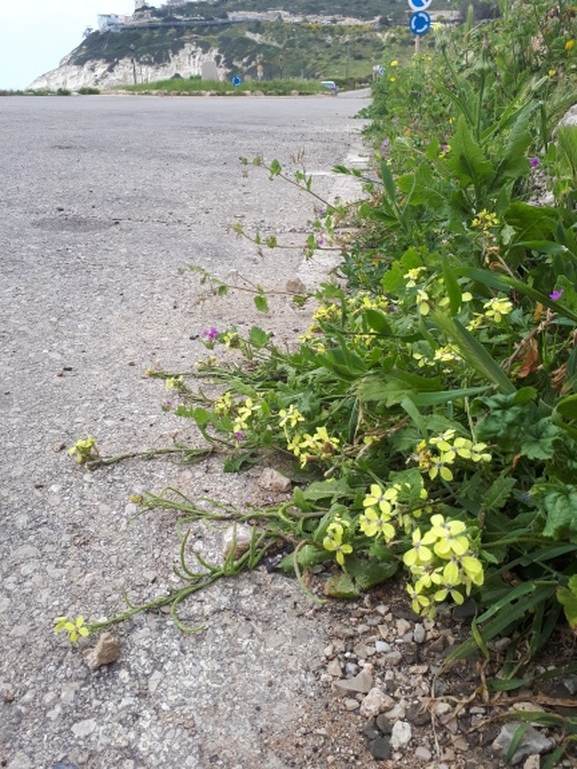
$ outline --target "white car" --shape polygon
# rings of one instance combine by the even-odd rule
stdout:
[[[321,81],[321,85],[331,92],[332,94],[336,96],[338,92],[338,87],[334,81],[327,80],[325,81]]]

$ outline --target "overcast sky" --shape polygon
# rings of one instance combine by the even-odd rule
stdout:
[[[57,67],[61,59],[82,42],[84,30],[89,26],[97,29],[97,13],[131,14],[134,9],[134,0],[0,0],[0,89],[24,89],[38,76]]]

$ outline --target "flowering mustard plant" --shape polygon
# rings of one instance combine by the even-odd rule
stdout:
[[[95,440],[92,436],[89,436],[85,439],[81,439],[76,442],[75,445],[68,450],[68,454],[71,456],[75,456],[76,460],[79,464],[84,464],[91,461],[97,460],[100,456]]]
[[[87,637],[90,633],[90,628],[86,625],[83,617],[79,616],[74,620],[69,619],[67,616],[56,617],[55,622],[54,632],[57,633],[64,631],[68,633],[69,639],[73,644],[81,637]]]

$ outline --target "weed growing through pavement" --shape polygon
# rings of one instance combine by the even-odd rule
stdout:
[[[357,205],[322,201],[305,169],[291,176],[277,161],[243,161],[243,167],[283,179],[316,197],[304,254],[323,248],[339,249],[339,281],[329,279],[315,293],[294,296],[296,302],[316,301],[310,327],[290,351],[278,348],[267,331],[255,325],[247,334],[211,326],[199,334],[212,355],[191,376],[177,372],[150,372],[166,380],[177,416],[194,421],[211,450],[225,451],[228,470],[279,457],[292,461],[292,500],[271,510],[204,510],[173,490],[141,496],[140,508],[167,507],[181,512],[187,525],[204,518],[250,522],[254,531],[250,551],[237,560],[189,568],[183,549],[177,571],[185,586],[162,600],[175,610],[186,596],[219,578],[256,566],[273,547],[285,550],[277,568],[294,572],[313,600],[322,600],[308,582],[309,570],[324,568],[323,597],[351,597],[402,574],[414,612],[431,618],[466,601],[474,614],[470,638],[450,653],[449,662],[479,651],[489,660],[491,640],[506,633],[510,643],[498,679],[487,684],[494,692],[528,683],[522,673],[563,621],[577,633],[577,297],[576,128],[553,132],[556,121],[569,103],[575,73],[573,20],[562,3],[552,19],[546,2],[531,0],[532,22],[525,13],[520,28],[511,13],[478,29],[438,31],[437,52],[394,67],[394,76],[377,81],[368,136],[375,144],[375,171],[365,175],[339,166],[336,171],[357,177],[366,195]],[[538,206],[529,202],[534,158],[549,176],[554,203]],[[252,238],[258,249],[277,250],[283,243],[236,228],[239,236]],[[107,462],[79,442],[73,451],[82,465]],[[244,283],[260,312],[269,310],[265,288]],[[219,385],[219,395],[211,400],[193,386],[200,377]],[[201,281],[221,296],[235,289],[200,271]],[[516,35],[528,40],[539,31],[547,45],[538,51],[528,44],[520,55]],[[240,365],[226,358],[231,347],[244,359]],[[109,622],[124,620],[150,604],[118,615]],[[521,68],[517,55],[533,57]]]

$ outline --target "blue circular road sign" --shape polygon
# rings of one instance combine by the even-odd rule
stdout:
[[[412,11],[425,11],[431,4],[433,0],[408,0],[408,4]]]
[[[236,87],[240,86],[242,83],[242,79],[240,76],[236,75],[232,78],[232,84]]]
[[[426,11],[417,11],[410,17],[409,26],[412,33],[416,35],[422,35],[429,31],[431,24],[431,17]]]

